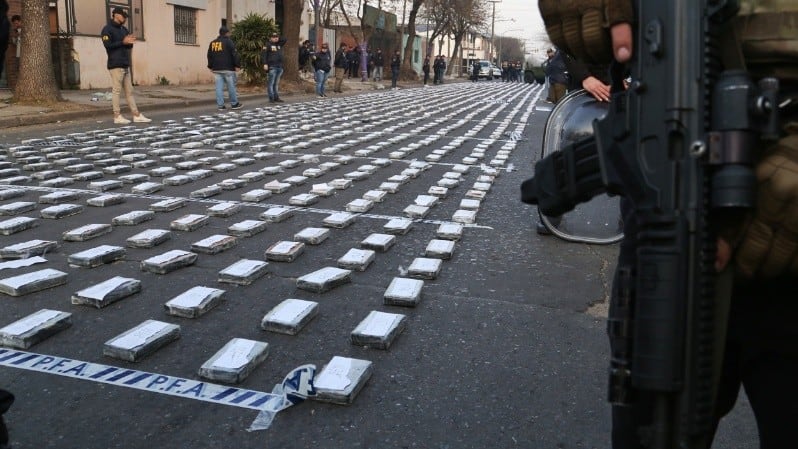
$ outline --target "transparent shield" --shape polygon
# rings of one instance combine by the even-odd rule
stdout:
[[[617,242],[623,238],[619,198],[606,195],[600,195],[585,203],[579,205],[572,211],[560,217],[549,217],[538,214],[544,226],[556,236],[568,241],[598,244],[609,244]],[[604,117],[608,108],[608,103],[599,102],[583,89],[567,94],[553,109],[545,125],[541,157],[545,157],[555,151],[559,151],[562,147],[586,137],[593,135],[592,121]]]

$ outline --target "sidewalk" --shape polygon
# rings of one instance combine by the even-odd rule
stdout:
[[[8,103],[13,94],[9,89],[0,89],[0,129],[43,124],[96,117],[102,117],[112,124],[112,112],[109,89],[79,90],[61,90],[62,97],[67,100],[62,107],[25,106]],[[215,105],[215,89],[213,83],[200,85],[157,86],[135,86],[134,95],[139,108],[143,113],[168,109],[175,110],[189,107],[206,105],[210,107]],[[281,97],[290,102],[315,98],[314,84],[306,80],[301,89],[296,86],[290,86],[286,83],[281,83]],[[362,82],[358,79],[344,79],[344,93],[334,96],[355,94],[365,91],[378,90],[390,88],[390,81],[378,83],[368,81]],[[257,101],[265,103],[266,95],[264,87],[239,86],[238,92],[240,101],[245,104],[249,101]],[[400,88],[422,87],[419,81],[399,82]],[[122,113],[129,118],[130,114],[122,94]],[[446,82],[460,82],[455,77]],[[330,91],[332,79],[327,86]]]

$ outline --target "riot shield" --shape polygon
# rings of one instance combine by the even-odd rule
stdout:
[[[566,241],[596,244],[610,244],[620,241],[623,237],[623,225],[620,212],[619,197],[614,197],[604,194],[595,197],[586,203],[581,204],[561,217],[548,217],[538,213],[541,223],[554,235]],[[544,130],[541,159],[567,145],[594,134],[592,124],[594,119],[600,119],[607,113],[608,103],[598,101],[583,89],[568,94],[553,108],[547,120]]]

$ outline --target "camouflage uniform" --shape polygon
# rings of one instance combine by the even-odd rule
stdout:
[[[780,80],[784,136],[776,144],[762,148],[756,174],[759,183],[755,210],[731,232],[725,233],[734,249],[733,262],[736,275],[731,304],[723,366],[715,415],[716,423],[731,410],[736,401],[740,386],[744,386],[757,421],[761,448],[792,447],[798,439],[798,427],[794,424],[798,411],[798,328],[794,321],[798,313],[798,179],[798,119],[795,106],[798,98],[798,0],[757,0],[743,1],[733,27],[734,31],[727,36],[723,50],[723,59],[726,66],[743,66],[755,80],[765,76],[774,76]],[[552,43],[588,63],[606,63],[612,58],[609,29],[614,24],[633,21],[632,3],[627,0],[540,0],[539,5]],[[629,407],[613,406],[613,448],[643,448],[637,429],[652,421],[651,400],[643,391]],[[618,267],[635,267],[637,225],[631,204],[622,201],[625,240],[621,244]],[[631,279],[619,270],[615,276],[610,307],[610,322],[623,314],[617,293]],[[626,349],[611,338],[611,347],[614,355]],[[645,43],[635,42],[635,51]]]

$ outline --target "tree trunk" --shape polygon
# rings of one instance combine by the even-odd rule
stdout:
[[[462,68],[461,67],[462,62],[459,56],[460,42],[463,35],[457,36],[457,34],[454,38],[455,43],[447,68],[447,74],[451,76],[453,73],[456,77],[460,77]]]
[[[55,79],[50,43],[49,20],[49,0],[22,0],[22,16],[26,22],[22,34],[19,78],[14,93],[14,101],[22,103],[49,103],[57,101],[63,101]]]
[[[400,74],[402,79],[417,79],[418,75],[413,69],[412,56],[416,33],[416,18],[419,10],[424,0],[413,0],[410,13],[408,18],[407,29],[408,38],[404,50],[403,61]]]
[[[283,50],[284,52],[284,77],[291,82],[300,82],[298,57],[299,45],[300,25],[304,12],[304,8],[305,4],[304,0],[284,0],[284,6],[283,29],[282,34],[287,40]]]

